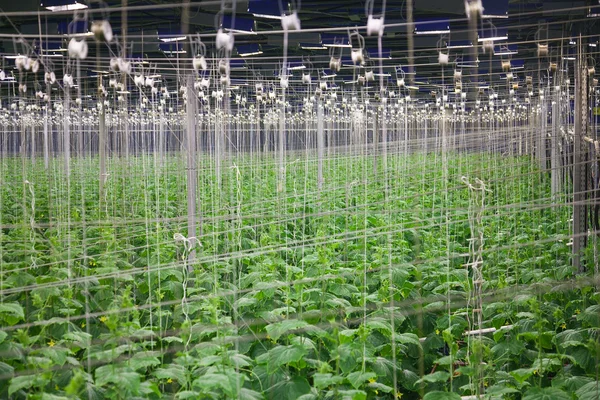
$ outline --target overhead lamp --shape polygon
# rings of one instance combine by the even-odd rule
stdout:
[[[482,18],[487,19],[508,19],[508,14],[509,0],[482,0],[483,9]]]
[[[380,53],[378,49],[370,49],[368,50],[369,58],[374,61],[381,60],[391,59],[391,50],[389,49],[382,49],[381,54],[380,56]]]
[[[182,54],[186,54],[186,52],[183,47],[183,43],[179,42],[162,42],[164,43],[159,43],[159,48],[163,53],[167,55]]]
[[[489,29],[483,30],[479,32],[478,42],[491,42],[504,40],[508,40],[508,32],[506,28],[501,28],[497,29]]]
[[[254,56],[263,54],[258,44],[250,44],[246,45],[240,45],[236,46],[238,53],[240,57]]]
[[[187,36],[183,35],[181,31],[180,30],[162,29],[158,29],[158,39],[163,42],[174,42],[181,41],[187,39]]]
[[[240,33],[247,34],[256,34],[254,27],[255,21],[249,18],[235,17],[235,19],[230,15],[223,15],[222,25],[224,29],[230,32]]]
[[[447,49],[460,49],[469,48],[473,47],[473,43],[471,41],[467,40],[460,40],[456,41],[451,41],[447,43]]]
[[[329,78],[333,78],[337,76],[337,74],[332,71],[328,69],[327,69],[323,71],[322,78],[326,79]]]
[[[304,65],[300,62],[291,62],[289,66],[288,65],[288,70],[301,70],[306,69],[306,66]]]
[[[349,43],[349,39],[347,35],[333,34],[321,34],[321,41],[324,47],[336,47],[351,48],[351,44]]]
[[[494,53],[494,55],[501,56],[514,55],[518,54],[518,50],[517,45],[507,45],[505,46],[495,46]]]
[[[328,48],[321,44],[320,44],[300,43],[300,48],[304,50],[328,50],[326,49]]]
[[[589,7],[587,17],[590,18],[596,18],[600,17],[600,6],[596,6],[594,7]]]
[[[448,19],[442,19],[440,20],[431,20],[427,21],[425,20],[417,21],[415,24],[415,34],[420,35],[428,35],[445,34],[450,33],[450,28]]]
[[[511,60],[511,70],[517,70],[524,69],[525,67],[525,62],[522,60]]]
[[[279,0],[249,0],[248,5],[248,13],[253,14],[254,17],[260,18],[281,20],[282,16],[280,12],[279,4]]]
[[[52,12],[65,11],[71,11],[85,9],[89,7],[85,4],[83,4],[76,1],[64,0],[44,0],[41,5],[43,7]]]

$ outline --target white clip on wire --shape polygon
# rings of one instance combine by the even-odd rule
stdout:
[[[68,53],[70,58],[77,58],[81,60],[86,59],[88,52],[88,46],[85,40],[86,39],[78,40],[75,38],[71,38],[68,45]]]
[[[216,37],[216,46],[218,50],[224,49],[230,52],[233,50],[234,42],[234,37],[232,33],[226,33],[221,29],[223,28],[219,28]]]
[[[297,11],[295,11],[288,15],[282,15],[281,20],[281,25],[284,31],[297,31],[301,30],[301,25],[300,20],[297,14]]]
[[[310,73],[304,73],[302,77],[302,82],[305,84],[310,84],[311,82],[311,77]]]
[[[107,20],[101,20],[99,21],[94,21],[92,24],[91,30],[94,35],[96,40],[100,42],[105,41],[109,43],[112,42],[113,36],[113,32],[112,28],[110,24]]]
[[[72,87],[74,83],[72,75],[68,74],[65,74],[63,77],[63,83],[67,88]]]

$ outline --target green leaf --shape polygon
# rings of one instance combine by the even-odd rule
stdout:
[[[280,366],[288,364],[292,362],[298,362],[304,356],[307,354],[307,350],[304,347],[296,345],[283,346],[279,345],[269,350],[267,358],[268,368],[269,371],[273,371],[280,367]]]
[[[600,381],[594,381],[586,384],[576,391],[576,395],[578,396],[579,400],[596,400],[600,398]]]
[[[426,393],[422,400],[460,400],[461,396],[456,393],[450,392],[437,391],[433,391]]]
[[[374,379],[378,376],[375,373],[371,372],[366,372],[364,373],[360,371],[355,371],[357,372],[350,373],[346,378],[351,385],[356,389],[358,389],[362,386],[364,382],[370,379]]]
[[[331,385],[335,385],[341,383],[344,379],[343,377],[338,375],[334,376],[330,373],[323,374],[321,373],[315,373],[313,376],[313,384],[315,388],[320,389],[327,387]]]
[[[0,331],[0,344],[4,341],[7,336],[7,333],[4,331]]]
[[[424,376],[419,381],[418,379],[417,383],[426,382],[430,383],[441,382],[445,382],[450,378],[450,374],[448,372],[442,371],[436,371],[436,372]]]
[[[1,303],[0,306],[0,313],[3,313],[22,319],[24,318],[24,313],[23,309],[21,305],[17,303]]]
[[[145,370],[150,367],[157,366],[161,364],[161,362],[157,356],[153,354],[155,352],[141,352],[137,353],[130,359],[129,364],[130,367],[135,370]]]
[[[269,325],[265,328],[268,334],[272,340],[277,341],[280,337],[288,332],[304,328],[309,325],[306,321],[298,320],[290,319],[292,320],[286,320]]]
[[[154,371],[154,375],[159,379],[163,379],[166,380],[170,378],[177,381],[180,385],[185,386],[187,382],[186,374],[185,369],[183,366],[175,364],[171,364],[164,368],[159,368]]]
[[[290,379],[285,379],[281,380],[268,389],[269,394],[269,398],[280,400],[297,400],[301,396],[309,393],[311,388],[307,380],[304,377],[296,376]]]
[[[27,389],[31,387],[34,382],[34,376],[27,375],[23,375],[12,378],[8,390],[8,395],[11,396],[16,392],[23,389]]]
[[[367,394],[365,391],[359,390],[340,390],[339,392],[338,390],[339,398],[342,400],[366,400],[367,398]]]
[[[420,344],[419,338],[416,334],[408,333],[403,333],[395,335],[395,337],[396,341],[402,344],[412,344],[416,346],[421,347],[421,342]]]
[[[518,384],[522,384],[533,375],[534,369],[532,368],[520,368],[522,369],[517,369],[510,372],[510,374],[520,383]]]
[[[43,393],[41,397],[41,400],[69,400],[69,398],[64,396],[60,396],[48,393]]]
[[[527,391],[524,396],[522,400],[571,400],[571,397],[566,393],[560,389],[551,387],[545,388],[533,388]]]
[[[263,398],[262,394],[253,390],[246,388],[241,388],[239,395],[239,399],[242,400],[262,400]]]

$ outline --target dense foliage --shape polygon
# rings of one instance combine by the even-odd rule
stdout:
[[[182,159],[156,160],[153,156],[111,160],[105,194],[99,194],[97,159],[73,159],[71,178],[67,180],[57,159],[49,172],[40,164],[4,158],[0,172],[0,398],[22,399],[106,398],[247,399],[364,399],[389,398],[443,400],[480,393],[491,399],[540,400],[599,400],[600,294],[589,273],[577,274],[570,265],[569,207],[552,205],[548,177],[538,171],[529,158],[454,154],[444,164],[441,155],[429,154],[383,160],[359,156],[332,157],[325,161],[325,185],[317,191],[315,161],[288,160],[286,189],[278,194],[274,161],[266,157],[236,157],[239,163],[224,168],[220,189],[209,159],[198,160],[198,206],[202,231],[197,241],[187,236],[186,173]],[[471,268],[473,233],[482,231],[482,325],[476,322],[476,289]],[[482,209],[462,179],[485,181],[485,201]],[[595,245],[591,239],[586,261],[593,266]],[[479,333],[466,333],[481,328],[496,328]]]

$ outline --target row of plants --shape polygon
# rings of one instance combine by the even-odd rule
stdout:
[[[276,161],[266,156],[240,156],[226,162],[219,180],[210,157],[198,159],[197,207],[201,216],[197,238],[187,238],[186,170],[183,159],[171,157],[158,164],[152,156],[109,160],[109,177],[101,193],[96,158],[72,159],[71,176],[66,178],[58,158],[47,172],[40,163],[4,158],[0,164],[0,397],[17,399],[132,398],[219,399],[412,399],[441,400],[481,394],[482,398],[526,400],[599,399],[600,295],[593,274],[595,240],[583,258],[590,271],[579,275],[570,265],[569,206],[553,206],[549,179],[530,158],[487,154],[418,155],[389,157],[341,156],[324,160],[325,183],[319,191],[314,159],[288,159],[284,191],[278,191]],[[481,208],[477,195],[464,182],[485,182],[485,199]],[[481,254],[481,282],[474,275],[475,252]],[[472,244],[478,232],[484,239],[476,249]]]

